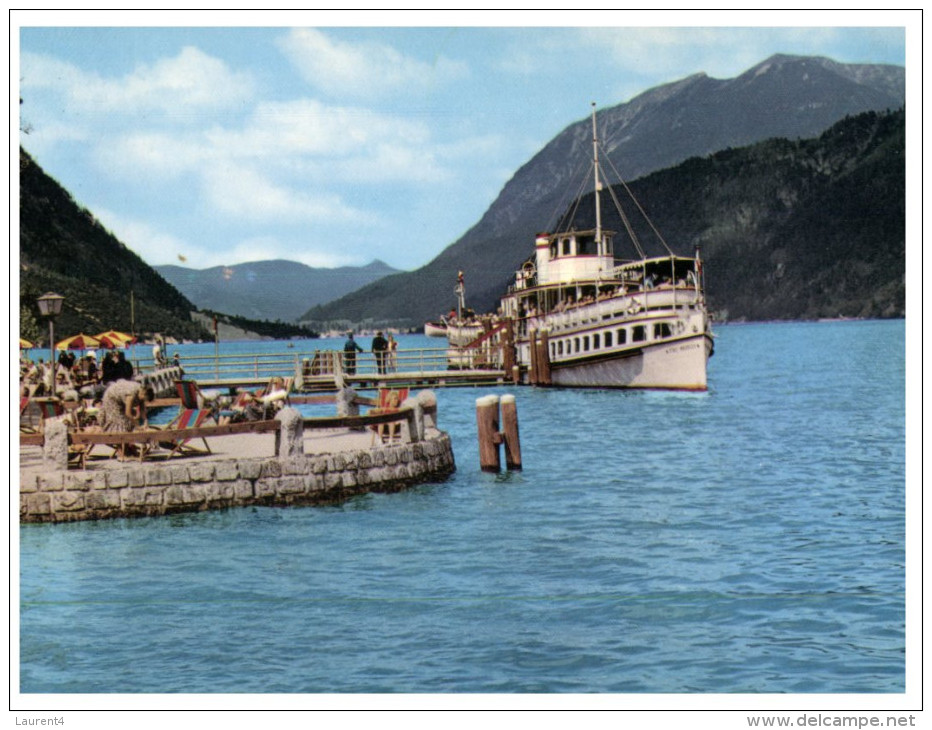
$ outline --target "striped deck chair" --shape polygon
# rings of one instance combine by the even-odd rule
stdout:
[[[50,419],[60,417],[64,415],[65,409],[62,401],[56,398],[35,398],[34,401],[38,406],[40,413],[40,417],[39,432],[43,431],[45,422]]]
[[[211,418],[217,423],[217,419],[211,408],[203,406],[203,399],[199,399],[199,389],[195,381],[175,381],[176,388],[181,401],[181,405],[178,415],[166,426],[166,430],[199,428],[207,419]],[[201,437],[204,446],[204,450],[192,447],[188,444],[194,437],[160,442],[161,447],[170,449],[169,458],[176,455],[212,453],[206,439]]]
[[[290,405],[290,394],[294,385],[294,377],[274,377],[269,380],[266,386],[255,393],[264,410],[263,419],[269,419],[274,418],[275,414],[286,405]]]
[[[295,378],[291,376],[289,377],[275,377],[271,378],[264,388],[257,393],[257,395],[264,398],[268,398],[270,394],[284,392],[284,396],[280,399],[285,403],[289,403],[289,397],[293,389]],[[281,380],[281,386],[278,388],[275,387],[277,381]]]
[[[31,401],[30,396],[21,396],[20,401],[20,408],[19,412],[20,416],[20,433],[35,433],[36,431],[31,422],[27,422],[24,420],[26,417],[26,412]]]
[[[380,388],[378,406],[370,410],[369,414],[376,415],[397,412],[408,395],[408,388]],[[401,422],[375,424],[369,427],[373,430],[372,444],[375,444],[377,437],[383,443],[390,443],[401,439]]]

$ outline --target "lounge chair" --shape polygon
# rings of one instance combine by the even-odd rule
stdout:
[[[271,378],[265,387],[256,394],[266,403],[281,402],[285,404],[290,403],[289,398],[293,388],[295,379],[292,375],[291,377],[275,377]],[[275,382],[280,379],[282,383],[280,388],[275,388]]]
[[[31,422],[27,423],[24,419],[26,418],[26,412],[31,401],[30,396],[21,396],[20,401],[20,433],[36,433],[36,429]]]
[[[241,417],[249,408],[251,415],[245,420],[269,420],[282,406],[290,403],[289,397],[294,383],[294,377],[282,378],[273,378],[262,388],[256,391],[243,390],[238,393],[229,407],[217,412],[218,416],[227,421],[234,421]],[[277,380],[281,380],[283,384],[278,388],[274,388],[273,383]]]
[[[198,428],[209,418],[217,422],[216,416],[211,408],[206,406],[204,397],[199,397],[199,390],[196,381],[175,381],[176,388],[181,401],[179,413],[164,429],[169,430]],[[191,437],[168,441],[160,441],[159,445],[170,450],[169,459],[175,455],[212,453],[205,437],[200,437],[204,445],[204,450],[192,447],[188,444],[196,437]]]
[[[39,409],[40,415],[39,432],[43,431],[46,422],[50,419],[61,417],[65,415],[65,410],[63,402],[57,398],[34,398],[33,400],[37,405]]]
[[[380,388],[378,406],[369,410],[369,415],[378,415],[396,412],[400,410],[402,404],[408,396],[408,388]],[[383,443],[391,443],[401,439],[401,424],[397,422],[377,424],[369,427],[373,430],[372,445],[376,443],[377,438]]]

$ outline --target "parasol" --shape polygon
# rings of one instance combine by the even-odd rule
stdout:
[[[19,344],[20,349],[30,349],[36,346],[31,342],[20,337]]]
[[[128,334],[114,330],[110,330],[96,335],[100,346],[108,349],[123,348],[135,343],[136,338]]]
[[[82,333],[65,339],[57,343],[56,350],[82,350],[99,347],[100,343],[96,337]]]

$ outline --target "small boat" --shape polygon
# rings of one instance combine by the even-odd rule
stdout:
[[[631,259],[615,259],[614,232],[602,227],[600,198],[602,193],[595,109],[593,104],[592,124],[595,227],[578,231],[571,220],[563,221],[558,232],[537,234],[534,255],[525,261],[502,300],[499,313],[479,337],[457,349],[459,367],[475,367],[477,362],[502,368],[522,383],[572,387],[675,389],[701,391],[707,390],[707,361],[713,351],[713,337],[705,302],[702,266],[698,248],[692,257],[676,256],[653,225],[649,224],[668,254],[647,257],[613,190],[608,188],[637,255]]]
[[[444,317],[438,322],[427,322],[424,326],[424,334],[429,337],[442,337],[447,338],[449,343],[455,346],[463,346],[473,341],[483,330],[482,325],[474,318],[464,321],[454,317],[448,322]]]
[[[427,322],[424,326],[424,334],[429,337],[447,337],[447,327],[446,322],[442,320],[439,322]]]
[[[456,298],[456,306],[447,317],[442,317],[449,348],[447,352],[447,361],[449,369],[470,369],[475,367],[475,354],[467,349],[487,330],[482,322],[465,303],[465,281],[463,271],[459,271],[454,291]]]

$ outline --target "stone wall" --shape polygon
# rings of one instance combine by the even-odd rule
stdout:
[[[366,491],[396,491],[411,485],[446,478],[456,469],[450,437],[436,428],[436,398],[431,391],[424,391],[404,402],[411,416],[403,422],[400,443],[324,454],[304,454],[304,422],[299,412],[287,406],[275,416],[281,425],[276,434],[276,456],[213,459],[187,462],[127,462],[122,468],[94,470],[68,470],[68,430],[63,422],[50,421],[44,430],[43,471],[21,474],[20,495],[20,521],[24,523],[73,521],[159,515],[254,505],[282,506],[336,503]],[[353,402],[352,394],[343,400]]]
[[[155,393],[155,398],[166,398],[178,396],[174,381],[184,379],[184,374],[182,368],[175,366],[142,373],[136,375],[135,379],[140,382],[152,386]]]
[[[332,454],[282,456],[182,463],[140,463],[123,469],[94,471],[51,471],[25,478],[20,485],[20,521],[26,523],[71,521],[159,515],[253,505],[281,506],[337,503],[359,493],[396,491],[417,483],[445,478],[455,470],[451,441],[447,434],[438,431],[421,441]]]

